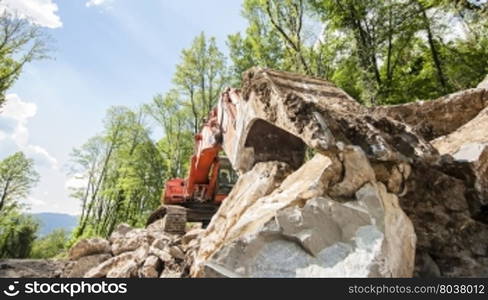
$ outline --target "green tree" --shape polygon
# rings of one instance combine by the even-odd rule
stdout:
[[[333,82],[360,101],[370,105],[401,103],[421,99],[432,99],[456,90],[472,87],[487,74],[487,3],[464,0],[455,1],[439,0],[371,0],[367,1],[357,0],[245,0],[243,4],[243,15],[250,23],[245,32],[229,36],[228,44],[230,49],[234,82],[238,83],[241,72],[253,66],[269,67],[321,77]],[[466,29],[459,31],[460,25]],[[320,34],[316,28],[321,28]]]
[[[29,258],[33,243],[36,238],[36,233],[38,229],[39,225],[32,217],[21,214],[15,210],[0,215],[0,258]]]
[[[487,58],[481,37],[487,35],[486,27],[474,25],[473,18],[479,21],[483,10],[481,6],[468,5],[465,1],[417,0],[404,1],[396,0],[381,1],[335,0],[311,0],[311,5],[322,21],[334,30],[350,37],[347,49],[351,51],[337,53],[345,60],[357,63],[354,72],[359,73],[359,82],[353,85],[361,89],[361,100],[372,105],[405,102],[421,99],[435,98],[457,89],[468,88],[485,76]],[[475,33],[474,27],[481,30],[471,38],[459,30],[459,23],[463,21],[470,32]],[[339,65],[335,74],[350,73]],[[337,85],[342,86],[344,82],[339,81]]]
[[[28,196],[29,192],[37,183],[39,179],[39,175],[34,168],[34,164],[33,160],[26,158],[22,152],[18,152],[0,161],[0,215],[3,211],[7,211],[13,208],[19,207],[19,201]]]
[[[73,195],[81,200],[82,208],[82,214],[79,225],[73,234],[75,239],[87,234],[105,236],[111,233],[116,224],[123,222],[136,226],[144,224],[146,216],[158,206],[162,188],[164,175],[163,164],[157,145],[150,138],[150,132],[144,120],[145,116],[142,110],[132,111],[124,107],[113,107],[108,112],[105,121],[105,129],[101,135],[91,139],[79,149],[74,150],[72,156],[74,164],[72,172],[85,181],[85,187],[73,189]]]
[[[184,177],[187,171],[189,159],[193,150],[193,136],[191,122],[191,117],[189,111],[183,107],[178,90],[172,90],[164,95],[157,95],[150,104],[145,106],[145,110],[157,123],[163,129],[163,138],[156,144],[161,155],[164,164],[165,174],[165,179],[180,177]]]
[[[49,38],[40,27],[32,24],[27,20],[4,11],[0,18],[0,109],[5,100],[5,93],[13,84],[20,74],[25,64],[35,60],[47,58]]]
[[[287,0],[283,1],[271,0],[244,0],[242,15],[248,20],[249,25],[245,32],[244,36],[239,33],[229,36],[228,43],[230,50],[230,57],[233,63],[233,78],[237,84],[240,80],[241,73],[253,66],[258,66],[292,71],[304,74],[320,76],[324,69],[323,65],[329,60],[324,57],[325,47],[317,47],[318,37],[316,28],[321,26],[312,17],[308,2],[304,0]]]
[[[174,75],[173,81],[182,99],[181,104],[190,111],[191,117],[191,123],[194,133],[198,133],[201,127],[202,121],[209,113],[217,102],[221,92],[224,87],[229,81],[229,75],[224,56],[217,47],[215,38],[211,37],[208,40],[203,32],[193,40],[193,42],[190,48],[183,50],[181,56],[181,62],[176,67],[176,71]]]
[[[65,230],[61,229],[57,229],[48,235],[38,239],[34,241],[32,247],[30,255],[31,258],[42,259],[53,258],[61,254],[66,250],[66,246],[69,238],[69,234]]]
[[[482,80],[488,71],[488,2],[484,1],[477,1],[459,0],[455,1],[437,0],[425,1],[427,5],[431,5],[439,8],[450,14],[452,17],[463,30],[463,35],[445,42],[443,44],[441,56],[443,56],[447,62],[444,67],[448,82],[455,90],[459,90],[474,87]]]

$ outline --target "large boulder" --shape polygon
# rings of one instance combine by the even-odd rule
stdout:
[[[235,126],[229,129],[232,138],[224,139],[223,146],[233,166],[242,173],[249,171],[256,163],[276,160],[287,163],[291,168],[296,169],[303,163],[307,146],[322,152],[334,151],[342,144],[360,146],[371,159],[382,161],[403,161],[418,157],[428,158],[438,153],[422,138],[414,134],[409,127],[388,117],[379,115],[375,118],[369,109],[361,105],[343,91],[326,81],[294,74],[259,68],[254,68],[244,73],[242,91],[231,90],[229,93],[236,110]],[[229,121],[224,118],[222,121],[225,126]]]
[[[251,177],[261,178],[261,186],[272,186],[280,182],[276,178],[263,175],[262,165],[258,165],[240,180],[210,225],[209,229],[202,239],[192,272],[192,276],[215,277],[355,277],[362,276],[407,277],[413,274],[415,246],[415,235],[412,224],[400,208],[396,196],[387,192],[385,186],[375,180],[374,172],[362,150],[357,147],[346,147],[342,153],[342,161],[319,154],[281,182],[280,186],[269,194],[264,188],[260,193],[250,193],[248,188],[243,183]],[[215,237],[216,232],[221,234],[220,238]],[[276,168],[283,163],[275,162]]]
[[[386,117],[391,118],[408,125],[412,127],[413,131],[425,139],[429,141],[442,136],[447,135],[453,132],[476,117],[484,108],[488,107],[488,93],[483,89],[471,89],[450,94],[433,101],[418,101],[405,104],[388,106],[382,106],[372,109],[373,116],[378,117]]]
[[[466,196],[468,188],[465,182],[429,165],[418,162],[415,166],[409,178],[405,184],[405,191],[400,196],[400,205],[413,222],[417,236],[416,275],[422,277],[426,268],[431,269],[434,264],[440,271],[440,276],[449,277],[473,276],[478,277],[487,275],[488,265],[487,247],[488,241],[488,226],[474,219],[470,212]],[[426,262],[429,266],[424,265]]]
[[[163,264],[161,260],[156,256],[152,255],[147,258],[142,267],[139,271],[139,277],[144,278],[158,278],[162,269],[163,269]]]
[[[488,224],[488,217],[486,209],[488,208],[488,106],[475,118],[449,135],[440,137],[431,142],[438,150],[441,154],[446,155],[443,167],[446,172],[451,175],[464,181],[467,187],[466,196],[472,215],[476,218]]]
[[[112,243],[117,240],[120,239],[125,238],[125,237],[128,233],[134,229],[130,225],[124,223],[117,225],[117,226],[110,236],[108,240]]]
[[[430,161],[416,158],[409,166],[409,175],[402,185],[402,192],[397,192],[402,207],[413,222],[417,235],[416,276],[486,276],[488,268],[488,255],[486,245],[488,241],[488,205],[488,162],[487,146],[488,138],[488,94],[481,84],[479,88],[462,91],[434,100],[409,103],[401,105],[378,107],[373,109],[373,116],[391,118],[409,125],[417,135],[429,141],[438,153],[437,158]],[[384,164],[376,168],[377,178],[384,182],[383,175]]]
[[[103,254],[110,253],[111,249],[109,241],[101,238],[92,238],[88,239],[83,239],[78,242],[69,250],[69,257],[72,261],[82,257],[92,255],[99,254]]]
[[[135,250],[139,247],[144,244],[148,244],[152,242],[152,238],[148,235],[146,230],[142,229],[135,229],[130,231],[126,234],[120,237],[113,238],[111,248],[113,254],[118,255],[122,253]]]

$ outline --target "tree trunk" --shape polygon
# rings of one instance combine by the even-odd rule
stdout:
[[[10,180],[7,180],[7,181],[3,190],[1,199],[0,200],[0,212],[2,211],[5,204],[8,193],[8,189],[10,184]]]
[[[417,3],[420,7],[425,28],[427,32],[429,46],[431,51],[431,55],[435,65],[436,69],[437,76],[443,92],[447,92],[447,85],[445,76],[442,68],[442,64],[438,50],[435,44],[434,36],[433,35],[431,26],[424,7],[418,0]]]

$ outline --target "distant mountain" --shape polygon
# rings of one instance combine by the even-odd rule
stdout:
[[[41,222],[40,227],[38,233],[40,237],[47,235],[56,229],[64,229],[68,232],[71,232],[77,225],[78,220],[76,216],[66,214],[54,213],[36,213],[31,215],[36,218]]]

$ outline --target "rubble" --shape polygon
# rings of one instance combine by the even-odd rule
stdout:
[[[402,105],[374,108],[373,114],[395,119],[410,125],[417,134],[425,138],[437,151],[436,159],[429,161],[417,159],[409,164],[410,174],[404,185],[404,192],[399,194],[400,204],[414,224],[418,239],[417,246],[415,276],[442,276],[447,277],[472,276],[483,277],[488,274],[488,255],[486,245],[488,241],[488,170],[488,153],[486,145],[488,144],[488,94],[481,83],[479,88],[458,92],[433,101],[415,102]]]
[[[78,278],[83,277],[85,273],[86,273],[91,269],[97,266],[103,262],[113,257],[109,254],[97,254],[81,257],[74,261],[71,261],[63,271],[63,277],[72,278]]]
[[[142,278],[175,277],[181,277],[189,267],[185,262],[186,252],[192,250],[197,244],[191,242],[198,240],[198,233],[202,229],[190,230],[187,235],[167,233],[154,225],[144,229],[138,228],[133,228],[126,224],[120,224],[113,232],[108,240],[99,238],[82,240],[73,246],[69,252],[73,254],[64,268],[61,277],[74,278],[129,278],[138,277]],[[102,251],[109,251],[102,254],[90,254]]]

